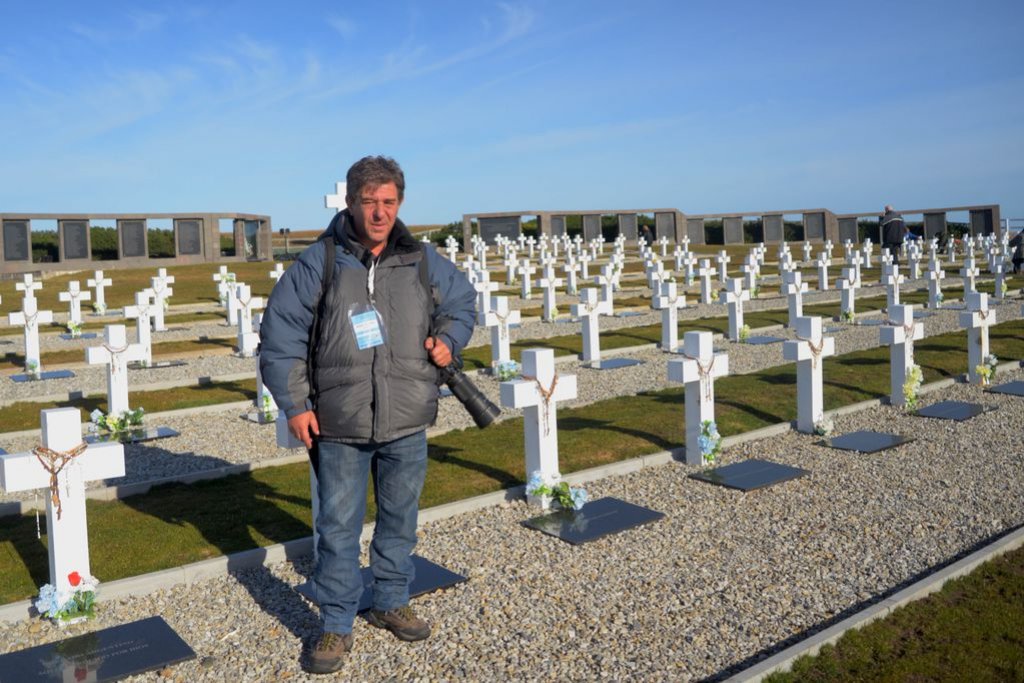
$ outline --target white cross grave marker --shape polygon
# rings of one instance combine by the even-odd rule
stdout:
[[[522,278],[520,298],[526,300],[531,299],[531,293],[532,283],[531,278],[536,269],[527,257],[521,260],[518,272]]]
[[[928,270],[926,272],[926,278],[928,282],[928,290],[929,294],[928,303],[928,308],[933,309],[939,308],[941,304],[939,298],[941,291],[942,280],[945,276],[945,272],[941,266],[941,262],[937,259],[930,261]]]
[[[496,296],[491,299],[491,309],[478,318],[481,324],[491,329],[491,345],[492,367],[502,362],[507,362],[511,360],[510,347],[510,325],[517,323],[521,320],[521,313],[517,310],[510,310],[507,296]]]
[[[30,273],[23,274],[22,282],[16,283],[15,287],[17,291],[21,291],[24,292],[23,299],[23,309],[24,307],[24,303],[29,299],[36,299],[34,292],[42,289],[42,283],[34,280],[34,276]]]
[[[703,421],[715,421],[714,408],[714,379],[728,374],[729,368],[728,356],[725,352],[713,353],[713,333],[704,331],[689,331],[684,334],[683,353],[686,359],[675,359],[668,361],[668,380],[685,384],[685,413],[686,447],[685,457],[687,464],[704,464],[699,443]]]
[[[331,194],[325,195],[325,208],[334,208],[336,213],[345,209],[347,205],[345,200],[347,187],[347,183],[343,182],[336,182],[335,194]]]
[[[119,442],[85,445],[81,436],[81,416],[78,408],[55,408],[41,411],[41,448],[34,451],[0,456],[0,488],[9,493],[40,488],[49,488],[46,506],[50,583],[60,591],[72,591],[69,576],[75,572],[84,577],[92,575],[89,556],[85,487],[87,481],[119,477],[125,474],[123,446]]]
[[[886,286],[887,303],[886,308],[887,311],[900,304],[900,287],[905,278],[899,272],[899,268],[898,264],[892,264],[890,273],[884,277],[884,283]]]
[[[678,310],[686,307],[685,294],[677,293],[677,284],[673,281],[665,281],[660,284],[660,294],[654,298],[653,308],[662,311],[662,321],[661,350],[674,353],[678,346]]]
[[[728,278],[727,266],[730,261],[731,263],[731,258],[725,250],[721,250],[717,257],[719,282],[724,284]]]
[[[701,259],[698,273],[701,283],[701,288],[700,295],[702,304],[708,304],[712,303],[712,294],[713,290],[711,282],[712,270],[709,259]]]
[[[553,349],[538,348],[525,350],[522,355],[522,379],[500,383],[500,399],[503,406],[523,410],[526,471],[528,477],[535,471],[540,471],[546,480],[556,482],[559,473],[557,427],[557,402],[572,399],[577,397],[577,380],[575,375],[560,375],[556,372]],[[529,503],[542,505],[547,502],[532,498]]]
[[[80,289],[80,283],[77,281],[68,281],[68,291],[59,292],[59,299],[60,301],[69,303],[69,322],[78,324],[82,323],[81,306],[81,300],[90,300],[92,293]]]
[[[743,288],[743,278],[732,278],[727,281],[726,289],[720,294],[720,301],[728,306],[728,339],[732,341],[739,341],[740,331],[744,325],[743,318],[743,302],[749,300],[751,294]]]
[[[273,270],[269,271],[269,277],[273,280],[275,284],[280,281],[281,275],[282,277],[285,271],[282,263],[276,262]]]
[[[42,311],[37,310],[38,301],[34,295],[23,297],[23,311],[10,313],[8,319],[11,326],[20,325],[24,326],[25,369],[30,374],[37,374],[42,373],[39,342],[39,325],[53,323],[53,312],[48,310]]]
[[[808,288],[807,284],[802,282],[802,275],[800,271],[792,271],[785,276],[785,291],[788,301],[788,326],[791,330],[795,327],[797,319],[803,315],[802,304],[802,295],[807,292]]]
[[[112,279],[104,277],[104,270],[95,270],[94,277],[87,280],[87,286],[94,289],[93,305],[96,312],[102,315],[106,311],[105,292],[105,288],[112,285]]]
[[[609,315],[610,311],[606,303],[599,298],[599,294],[597,288],[584,288],[580,294],[580,304],[572,304],[571,311],[572,316],[581,320],[583,341],[582,358],[584,362],[596,362],[600,360],[599,328],[599,315]]]
[[[175,276],[168,276],[165,268],[159,268],[157,276],[151,278],[151,287],[153,294],[154,303],[153,316],[153,329],[158,332],[167,330],[164,323],[164,311],[167,299],[173,295],[173,290],[169,285],[175,282]]]
[[[264,302],[262,297],[253,297],[249,286],[245,284],[238,284],[236,291],[236,299],[238,303],[238,346],[240,355],[247,358],[255,355],[260,336],[253,331],[252,316],[255,309],[264,308]]]
[[[890,346],[890,361],[891,387],[890,404],[900,407],[905,406],[903,387],[910,369],[914,366],[914,341],[923,338],[923,324],[914,322],[914,305],[896,305],[889,310],[891,326],[880,327],[880,342]]]
[[[829,287],[828,270],[830,264],[830,260],[827,256],[825,252],[821,252],[816,262],[818,277],[818,291],[828,291]]]
[[[960,313],[959,318],[960,326],[968,329],[968,381],[973,384],[981,383],[981,377],[977,374],[976,369],[989,354],[989,327],[996,323],[996,312],[988,308],[988,295],[984,293],[972,292],[965,295],[967,311]]]
[[[823,357],[835,355],[835,341],[833,337],[823,337],[822,332],[822,321],[820,317],[806,317],[802,316],[796,319],[796,329],[797,339],[783,342],[783,359],[797,362],[797,430],[804,433],[813,433],[815,423],[823,417]]]
[[[260,364],[257,357],[256,367],[256,392],[255,403],[257,410],[263,413],[274,412],[278,411],[278,407],[270,391],[263,382]],[[258,341],[262,319],[262,313],[255,313],[252,319],[252,331],[256,336]],[[257,356],[259,347],[257,342]]]
[[[152,311],[151,300],[153,292],[148,288],[135,293],[135,306],[125,306],[124,311],[125,318],[136,319],[137,323],[137,342],[143,349],[143,357],[141,361],[147,366],[152,364],[152,349],[150,328]]]
[[[855,301],[856,291],[860,286],[860,282],[858,277],[856,268],[852,267],[844,267],[841,276],[837,283],[841,293],[841,313],[843,317],[852,320],[855,313]]]
[[[480,270],[477,274],[477,278],[473,285],[473,287],[477,293],[477,307],[478,315],[485,314],[489,311],[492,293],[497,291],[499,287],[498,283],[490,281],[490,272],[486,270]]]
[[[141,361],[145,357],[141,344],[129,344],[126,340],[126,327],[121,324],[105,325],[104,342],[100,347],[90,347],[86,349],[86,362],[91,365],[107,364],[107,394],[108,416],[117,417],[130,410],[128,399],[127,365],[129,361]]]
[[[969,253],[964,257],[963,266],[959,272],[964,281],[965,302],[968,294],[976,292],[976,279],[979,274],[979,270],[976,266],[973,254]]]

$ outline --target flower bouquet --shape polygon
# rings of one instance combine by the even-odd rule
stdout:
[[[722,438],[718,431],[716,421],[706,420],[702,422],[700,435],[698,441],[703,465],[708,466],[714,465],[717,458],[721,451],[721,446]]]
[[[823,415],[819,419],[814,422],[814,434],[819,436],[828,437],[833,433],[835,428],[834,421],[830,418]]]
[[[39,366],[38,360],[33,359],[26,361],[25,369],[27,374],[33,379],[39,379],[40,375]]]
[[[544,477],[538,469],[530,475],[526,488],[527,495],[542,497],[550,497],[553,502],[563,509],[577,511],[583,508],[589,498],[586,490],[581,487],[570,487],[567,482],[561,481],[557,483]],[[556,475],[552,480],[559,480],[561,475]]]
[[[516,378],[520,376],[521,369],[519,363],[511,360],[498,362],[494,367],[494,376],[500,381],[508,381]]]
[[[79,622],[95,616],[95,602],[98,580],[90,576],[83,577],[76,570],[68,574],[70,589],[59,589],[50,584],[44,584],[40,589],[39,596],[34,604],[40,615],[62,625]]]
[[[93,312],[99,315],[103,315],[106,313],[107,307],[105,303],[94,302],[91,304]]]
[[[97,409],[90,414],[91,423],[88,430],[93,433],[103,430],[108,432],[115,437],[119,437],[126,432],[141,426],[144,418],[144,409],[140,407],[131,411],[122,411],[121,415],[116,417],[108,415]]]
[[[749,325],[745,324],[740,328],[739,334],[739,342],[745,342],[749,339],[751,332]]]
[[[922,372],[920,366],[914,364],[907,373],[902,389],[904,402],[904,406],[906,410],[913,410],[917,407],[919,395],[919,391],[922,384],[923,378]]]
[[[989,385],[996,374],[996,370],[998,363],[997,357],[993,354],[988,354],[983,360],[983,362],[975,367],[975,372],[980,378],[984,386]]]
[[[82,326],[80,322],[69,321],[66,326],[68,332],[72,338],[80,338],[82,333]]]

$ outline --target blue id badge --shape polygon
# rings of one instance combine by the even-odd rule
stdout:
[[[372,307],[361,307],[361,309],[349,311],[349,316],[359,349],[363,350],[379,346],[384,344],[384,337],[379,313]]]

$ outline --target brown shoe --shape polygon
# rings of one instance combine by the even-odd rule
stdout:
[[[341,669],[344,662],[353,645],[353,636],[349,634],[343,634],[331,632],[323,632],[310,654],[308,660],[307,672],[315,674],[323,674],[334,673]]]
[[[370,610],[366,615],[367,622],[376,627],[390,630],[398,639],[409,642],[422,640],[429,637],[431,633],[430,625],[425,621],[417,617],[411,608],[407,605],[387,611]]]

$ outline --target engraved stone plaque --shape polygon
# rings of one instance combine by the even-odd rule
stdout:
[[[618,218],[619,233],[625,236],[627,240],[636,241],[638,234],[638,226],[636,214],[620,214],[616,217]]]
[[[198,255],[202,253],[201,225],[201,221],[196,219],[179,219],[174,221],[175,232],[177,239],[177,252],[181,255]]]
[[[705,244],[704,220],[701,218],[687,218],[687,236],[692,244]]]
[[[674,213],[663,212],[655,214],[655,235],[657,239],[663,236],[668,237],[671,241],[676,241],[676,217]]]
[[[724,244],[742,244],[744,241],[743,226],[743,221],[742,217],[725,217],[723,221]]]
[[[479,219],[479,226],[480,236],[489,244],[495,244],[495,238],[500,235],[512,240],[519,238],[521,216],[502,216],[500,217],[485,217]]]
[[[63,260],[85,259],[89,258],[88,225],[88,221],[74,221],[61,221],[61,229],[63,241]]]
[[[122,253],[124,258],[143,257],[147,256],[146,235],[146,225],[144,220],[122,220],[118,222],[118,228],[121,237]]]
[[[601,219],[600,215],[591,214],[582,216],[583,228],[583,233],[584,239],[589,240],[603,237],[602,236],[601,223]]]
[[[566,225],[565,216],[559,216],[551,216],[551,232],[552,236],[560,236],[566,234]]]
[[[29,223],[25,220],[4,220],[3,226],[4,261],[29,261],[31,257],[29,230]]]
[[[848,240],[854,243],[858,242],[858,229],[856,216],[847,218],[838,218],[839,240],[840,244],[844,243]]]
[[[765,243],[776,242],[781,242],[784,237],[784,223],[782,214],[768,215],[763,216],[763,235]]]
[[[825,237],[825,217],[823,212],[812,213],[804,214],[803,218],[804,232],[804,240],[818,240],[823,241]]]
[[[253,220],[246,220],[244,223],[244,241],[245,257],[248,259],[257,259],[259,250],[258,247],[259,221]]]

